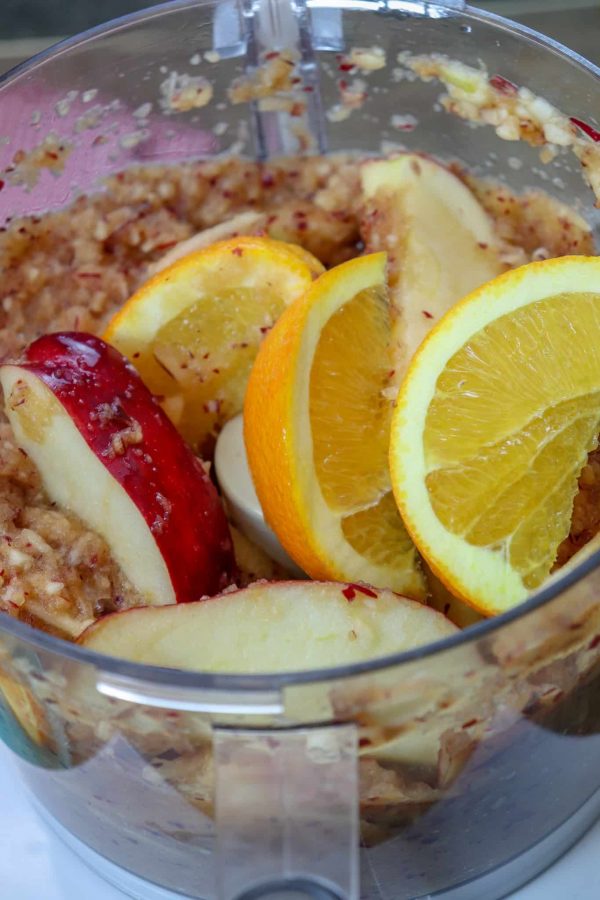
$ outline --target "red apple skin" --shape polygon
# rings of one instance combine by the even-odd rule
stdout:
[[[177,603],[190,602],[221,591],[235,580],[236,569],[229,527],[216,489],[199,461],[185,443],[133,367],[118,351],[99,338],[85,333],[65,332],[42,336],[28,347],[19,365],[41,379],[62,405],[94,454],[125,490],[147,523],[168,569]],[[132,426],[140,439],[128,444],[128,431]]]

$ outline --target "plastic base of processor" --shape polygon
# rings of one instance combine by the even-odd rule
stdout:
[[[554,831],[527,851],[480,877],[429,895],[431,899],[448,900],[499,900],[534,878],[556,861],[573,846],[600,816],[600,791],[582,805],[577,812]],[[38,803],[34,801],[35,806],[40,815],[62,841],[70,849],[91,869],[106,881],[136,900],[191,900],[188,896],[177,893],[145,880],[113,863],[80,841],[67,830]],[[286,888],[253,888],[250,892],[253,898],[264,900],[320,900],[322,894],[317,895],[309,888],[301,890],[297,881]],[[361,892],[360,900],[382,900],[381,895],[375,888],[371,889]],[[409,896],[398,893],[398,898]],[[216,898],[203,898],[203,900],[216,900]]]

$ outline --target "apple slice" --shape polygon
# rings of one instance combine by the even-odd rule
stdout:
[[[390,297],[394,314],[393,329],[394,353],[396,363],[394,381],[399,383],[415,351],[431,328],[458,300],[505,269],[499,258],[499,242],[491,219],[465,184],[445,167],[424,156],[406,153],[391,159],[365,162],[360,169],[365,204],[362,231],[368,252],[383,250],[388,253]]]
[[[128,579],[151,606],[192,601],[221,590],[233,580],[235,569],[231,538],[218,494],[198,459],[192,454],[127,359],[100,339],[87,334],[61,333],[41,337],[29,346],[21,363],[0,368],[6,411],[18,443],[38,468],[48,496],[61,507],[74,513],[104,538]]]
[[[201,671],[247,673],[294,671],[342,665],[367,660],[410,649],[455,634],[458,629],[442,615],[418,602],[365,585],[328,582],[258,582],[242,590],[226,593],[203,602],[168,608],[141,608],[108,615],[92,625],[79,637],[79,642],[92,650],[142,663]]]

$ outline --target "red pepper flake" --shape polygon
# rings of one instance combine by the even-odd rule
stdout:
[[[444,606],[443,613],[445,615],[447,615],[450,610],[450,603],[446,603]]]
[[[133,358],[135,359],[139,358],[141,354],[139,354],[141,353],[136,351],[136,352],[133,353]]]
[[[272,326],[270,325],[268,326],[264,326],[260,327],[260,330],[261,334],[265,334],[269,332],[271,330]]]
[[[600,643],[600,633],[593,638],[588,647],[588,651],[596,648]]]
[[[239,247],[235,247],[232,251],[232,254],[239,257],[243,256],[243,248]]]
[[[479,720],[476,718],[470,720],[462,725],[462,729],[466,729],[473,726],[474,725],[478,724]]]
[[[264,173],[261,178],[261,183],[262,187],[266,188],[270,188],[275,184],[275,180],[274,176],[270,173]]]
[[[362,747],[371,746],[372,742],[369,738],[365,737],[361,737],[359,740],[359,746]]]
[[[355,597],[357,591],[369,597],[377,599],[377,593],[371,589],[363,585],[355,583],[349,583],[347,587],[341,593],[351,602]]]
[[[4,188],[5,184],[5,181],[1,179],[0,180],[0,191]]]
[[[264,55],[265,62],[279,57],[280,53],[277,51],[272,51]]]
[[[506,95],[515,95],[518,91],[518,87],[512,82],[497,74],[489,78],[489,84],[496,90]]]
[[[425,318],[429,319],[433,319],[435,317],[430,312],[426,310],[422,310],[422,312]]]
[[[346,72],[350,72],[354,70],[355,68],[354,64],[353,64],[349,62],[341,62],[338,66],[339,71]]]
[[[302,88],[303,92],[307,93],[311,93],[314,92],[314,87],[310,85],[307,85]]]
[[[341,92],[343,92],[347,91],[348,87],[349,86],[347,81],[343,79],[339,81],[338,85]]]
[[[587,123],[579,119],[574,117],[570,117],[570,122],[575,125],[585,133],[589,137],[595,142],[600,142],[600,132]]]
[[[46,154],[47,157],[53,160],[58,160],[58,153],[51,151],[47,151]]]

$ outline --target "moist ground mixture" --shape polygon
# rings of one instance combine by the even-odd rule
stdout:
[[[263,164],[234,159],[132,169],[111,178],[95,196],[81,196],[68,210],[8,222],[0,231],[0,358],[13,359],[36,337],[46,332],[74,330],[101,334],[112,315],[139,286],[162,257],[181,242],[244,211],[261,212],[260,227],[272,237],[302,245],[329,267],[361,253],[359,160],[344,156],[293,159]],[[65,637],[75,638],[92,620],[106,613],[139,605],[141,599],[112,559],[105,542],[73,516],[58,510],[44,495],[38,476],[25,454],[17,448],[3,416],[0,422],[0,610]],[[546,195],[531,191],[517,196],[505,186],[478,180],[454,166],[496,223],[506,265],[514,266],[536,259],[594,251],[590,229],[573,210]],[[596,499],[600,492],[600,463],[593,453],[581,476],[571,535],[559,550],[560,564],[600,529]],[[261,577],[282,577],[273,562],[234,530],[236,554],[243,584]]]

